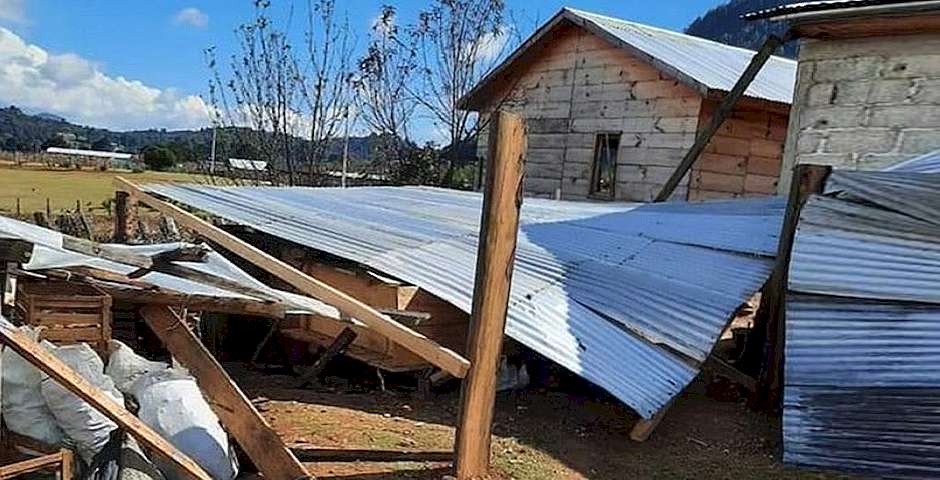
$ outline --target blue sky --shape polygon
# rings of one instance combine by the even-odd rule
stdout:
[[[0,105],[18,104],[32,111],[49,111],[79,122],[116,129],[141,128],[191,128],[200,123],[198,97],[206,94],[207,77],[203,49],[214,45],[223,53],[231,51],[234,41],[233,28],[251,17],[254,8],[251,0],[178,1],[174,0],[122,1],[87,0],[73,1],[32,0],[0,0]],[[626,1],[574,0],[570,2],[506,0],[520,22],[519,27],[526,35],[564,5],[680,31],[698,16],[723,0],[692,0]],[[338,8],[348,13],[352,28],[360,33],[359,46],[366,44],[364,36],[383,3],[397,6],[401,22],[410,22],[427,1],[405,1],[339,0]],[[289,2],[272,0],[276,12],[284,13]]]

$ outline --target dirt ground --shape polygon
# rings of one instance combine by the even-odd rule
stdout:
[[[747,410],[740,401],[720,401],[706,395],[700,382],[681,396],[649,440],[643,443],[631,442],[627,436],[636,417],[628,408],[616,402],[557,391],[537,390],[499,394],[497,405],[492,463],[498,478],[525,480],[546,479],[629,479],[665,478],[686,479],[817,479],[846,478],[782,467],[780,461],[776,419]],[[227,364],[229,371],[276,429],[292,447],[395,450],[400,451],[452,449],[457,411],[458,392],[439,393],[431,400],[418,400],[413,392],[383,392],[350,385],[344,380],[331,376],[310,391],[292,388],[293,377],[252,372],[240,364]],[[308,463],[309,468],[318,478],[371,480],[386,479],[438,479],[451,472],[447,463],[409,461],[394,463]]]

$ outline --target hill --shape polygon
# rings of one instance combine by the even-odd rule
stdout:
[[[781,35],[784,31],[784,24],[780,22],[769,22],[765,20],[755,21],[745,21],[741,19],[740,15],[753,11],[765,9],[792,2],[792,0],[733,0],[710,10],[695,20],[686,28],[685,33],[731,45],[747,48],[755,50],[759,48],[768,34],[774,34]],[[776,54],[792,58],[796,57],[798,43],[794,41],[782,47]]]
[[[180,153],[185,151],[184,160],[208,159],[211,146],[212,128],[193,130],[172,130],[158,129],[127,131],[117,131],[74,124],[59,116],[43,113],[31,115],[14,106],[5,108],[0,108],[0,149],[9,151],[38,152],[49,146],[64,146],[101,150],[117,150],[125,152],[136,153],[148,145],[174,145]],[[240,132],[234,127],[217,129],[217,155],[221,158],[228,156],[246,158],[251,158],[250,149],[239,144]],[[350,156],[353,161],[365,161],[369,156],[370,149],[378,142],[374,136],[350,137]],[[329,156],[338,158],[341,154],[343,145],[342,139],[335,139],[330,145]]]

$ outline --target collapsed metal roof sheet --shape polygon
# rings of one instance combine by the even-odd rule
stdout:
[[[523,203],[507,330],[509,336],[613,394],[648,419],[692,380],[736,309],[761,287],[770,273],[785,202],[777,197],[742,201],[695,204],[598,204],[528,199]],[[155,184],[144,187],[149,191],[286,240],[350,259],[418,286],[469,313],[471,306],[482,196],[478,194],[426,187],[296,188],[242,187]]]
[[[936,150],[916,157],[894,165],[883,170],[885,171],[894,171],[914,173],[940,173],[940,150]]]
[[[784,426],[784,461],[794,464],[892,478],[936,478],[940,472],[940,447],[933,439],[940,437],[940,416],[936,415],[940,390],[940,226],[940,193],[936,189],[940,176],[935,174],[833,171],[826,187],[827,196],[813,197],[803,208],[791,258],[786,323]]]
[[[65,269],[71,267],[88,267],[125,275],[135,271],[136,267],[78,253],[61,248],[63,235],[55,231],[0,215],[0,235],[26,240],[34,244],[33,255],[23,269],[29,271],[38,271],[50,269]],[[204,262],[175,262],[181,265],[228,280],[234,281],[246,287],[266,293],[272,298],[279,299],[292,313],[314,313],[334,318],[340,318],[338,310],[317,300],[304,296],[271,288],[243,271],[220,254],[210,250]],[[215,286],[158,272],[149,272],[138,280],[169,290],[190,295],[203,295],[224,298],[252,298],[242,293],[229,291]],[[115,244],[109,246],[147,257],[180,248],[181,243],[132,246]]]

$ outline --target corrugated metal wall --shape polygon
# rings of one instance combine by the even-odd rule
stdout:
[[[827,184],[827,196],[813,197],[803,209],[793,249],[787,309],[784,417],[784,460],[788,463],[811,468],[830,469],[885,478],[940,478],[940,263],[940,191],[940,175],[919,173],[834,172]]]

